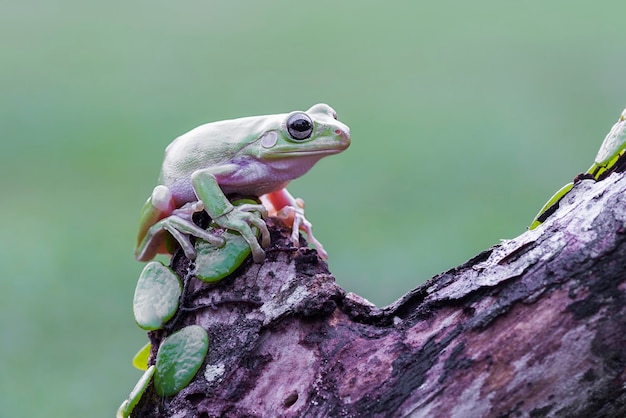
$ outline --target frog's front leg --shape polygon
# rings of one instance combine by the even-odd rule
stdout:
[[[312,230],[312,225],[306,218],[304,212],[304,201],[299,198],[295,198],[284,188],[280,190],[261,196],[261,201],[269,211],[270,215],[278,217],[283,223],[292,228],[291,240],[295,246],[299,246],[299,230],[303,231],[306,235],[309,242],[315,247],[319,254],[323,259],[327,259],[328,255],[322,245],[314,236]]]
[[[246,204],[233,206],[222,191],[215,176],[210,169],[195,171],[191,176],[191,180],[195,193],[203,204],[205,210],[216,224],[221,227],[236,231],[244,238],[250,247],[254,261],[258,263],[264,261],[265,253],[262,248],[270,245],[270,236],[269,231],[263,219],[267,216],[267,211],[262,204]],[[257,238],[252,229],[253,226],[259,229],[261,236],[261,246],[258,242]],[[254,212],[260,213],[261,217],[257,216]]]
[[[192,235],[219,247],[223,246],[225,242],[223,238],[214,235],[196,225],[192,220],[192,215],[204,209],[202,202],[190,202],[175,210],[174,200],[169,189],[165,186],[159,184],[154,190],[152,194],[143,207],[140,222],[140,228],[135,256],[138,261],[147,261],[155,257],[157,253],[168,253],[165,243],[167,233],[177,241],[187,257],[191,260],[195,259],[195,251],[188,235]]]

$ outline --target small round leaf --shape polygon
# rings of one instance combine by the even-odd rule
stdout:
[[[196,247],[197,256],[195,262],[196,267],[195,274],[198,278],[206,282],[215,282],[221,280],[229,275],[237,269],[245,260],[251,252],[249,245],[239,234],[226,230],[222,236],[226,241],[225,245],[219,248],[216,247],[203,241],[199,242]]]
[[[251,252],[249,245],[241,235],[235,232],[227,230],[222,235],[226,242],[222,247],[216,247],[203,241],[198,241],[196,248],[197,256],[195,262],[196,267],[195,274],[197,278],[206,282],[215,282],[223,279],[235,271],[245,260]],[[247,204],[257,204],[258,202],[248,199],[241,199],[233,202],[234,205]],[[258,236],[259,232],[257,227],[252,227],[252,231]]]
[[[180,280],[173,271],[159,262],[154,261],[147,264],[140,275],[135,291],[133,305],[133,309],[136,322],[142,329],[149,330],[153,330],[160,329],[175,313],[178,308],[179,298],[182,291],[182,286]]]
[[[208,350],[208,336],[205,330],[201,327],[197,325],[192,325],[184,328],[165,339],[159,348],[156,360],[155,389],[159,396],[171,396],[177,393],[189,384],[201,366]]]

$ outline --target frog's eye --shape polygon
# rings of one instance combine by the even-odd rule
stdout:
[[[304,140],[310,137],[313,131],[313,123],[308,115],[304,113],[296,113],[291,115],[287,121],[287,129],[289,134],[293,139],[298,140]]]

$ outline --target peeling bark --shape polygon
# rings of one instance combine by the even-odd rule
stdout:
[[[199,324],[209,332],[210,344],[206,361],[190,385],[171,398],[159,399],[150,388],[132,415],[146,417],[502,417],[507,416],[626,417],[626,178],[622,172],[599,182],[584,179],[564,198],[558,211],[538,228],[494,246],[460,266],[435,277],[387,307],[379,308],[337,286],[325,263],[311,249],[291,247],[285,231],[271,221],[272,244],[264,264],[245,263],[234,275],[214,285],[201,282],[189,273],[189,262],[178,253],[171,264],[186,283],[179,313],[160,331],[148,333],[155,348],[164,337],[186,325]]]

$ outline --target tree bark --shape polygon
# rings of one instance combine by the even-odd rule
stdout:
[[[235,274],[212,286],[189,275],[189,261],[179,254],[172,258],[172,267],[186,283],[179,312],[162,330],[148,333],[154,348],[164,337],[184,326],[197,323],[208,331],[210,342],[207,358],[192,382],[174,397],[160,399],[150,387],[132,416],[149,417],[497,417],[511,416],[604,417],[626,417],[626,177],[620,172],[598,182],[583,180],[561,201],[560,208],[540,227],[486,250],[460,266],[436,276],[387,307],[378,308],[357,295],[343,291],[313,249],[291,247],[285,230],[270,220],[272,245],[263,264],[245,263]]]

